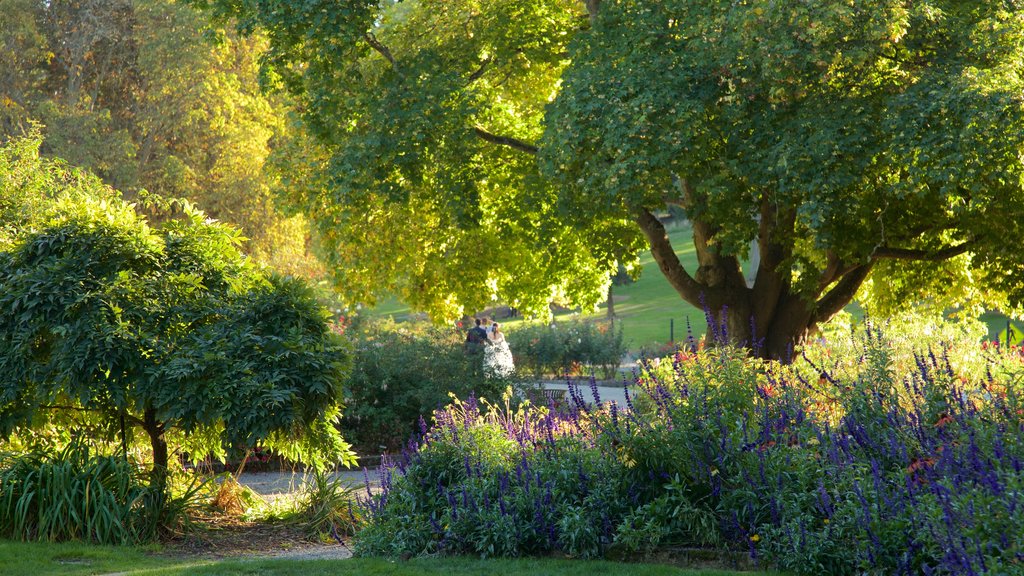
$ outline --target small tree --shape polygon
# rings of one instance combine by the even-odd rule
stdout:
[[[168,461],[167,431],[177,428],[184,431],[213,430],[222,445],[278,444],[291,454],[321,464],[329,460],[354,463],[354,456],[331,423],[340,413],[341,384],[350,358],[343,341],[329,330],[327,312],[316,301],[311,291],[299,282],[274,276],[250,264],[237,248],[242,239],[235,229],[211,221],[188,205],[177,205],[185,215],[153,230],[129,205],[114,199],[92,200],[86,197],[64,208],[41,230],[24,234],[10,249],[0,253],[0,432],[7,434],[17,425],[31,423],[43,410],[85,410],[113,419],[122,418],[147,433],[153,452],[153,487],[164,489]]]

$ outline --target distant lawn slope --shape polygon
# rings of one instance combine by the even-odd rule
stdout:
[[[622,322],[624,337],[630,350],[637,351],[642,347],[650,349],[670,342],[670,323],[674,323],[674,341],[683,341],[687,335],[686,323],[688,318],[695,338],[699,338],[705,331],[704,312],[685,302],[660,271],[650,252],[645,252],[641,258],[642,273],[639,280],[631,284],[613,287],[613,297],[617,322]],[[676,225],[668,228],[669,237],[677,255],[687,270],[695,270],[697,266],[697,256],[692,241],[692,231],[688,225]],[[602,305],[599,312],[586,316],[605,318],[607,314],[606,305]]]

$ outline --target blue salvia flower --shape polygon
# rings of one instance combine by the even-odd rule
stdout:
[[[373,497],[373,492],[372,492],[368,469],[365,467],[363,468],[364,478],[364,484],[367,495],[371,500]]]
[[[831,498],[825,488],[823,483],[819,480],[818,485],[818,497],[820,509],[823,515],[827,518],[832,518],[834,515],[834,510]]]

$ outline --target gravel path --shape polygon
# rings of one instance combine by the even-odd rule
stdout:
[[[301,491],[302,487],[307,480],[307,476],[303,472],[281,471],[277,472],[245,472],[239,478],[239,483],[250,488],[255,492],[271,502],[283,497],[291,497]],[[343,470],[332,473],[330,477],[340,479],[342,483],[360,490],[365,490],[367,475],[370,481],[370,489],[375,492],[380,487],[380,480],[376,470],[369,470],[365,473],[361,470]]]

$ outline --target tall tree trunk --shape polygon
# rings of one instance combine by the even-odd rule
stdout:
[[[614,303],[613,296],[613,285],[609,284],[607,291],[607,319],[614,321],[615,317]]]
[[[147,408],[144,413],[143,427],[149,437],[153,454],[153,465],[150,478],[150,486],[162,494],[166,491],[168,468],[168,448],[164,433],[164,425],[157,420],[155,408]]]

